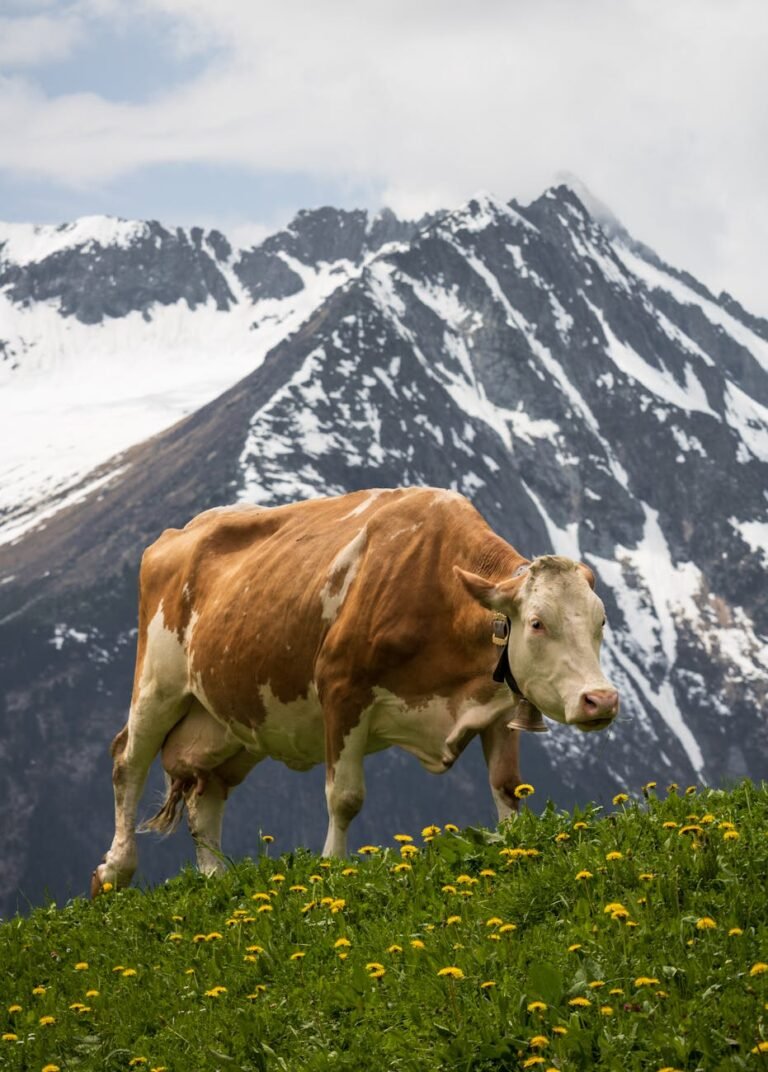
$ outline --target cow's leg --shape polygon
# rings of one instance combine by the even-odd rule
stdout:
[[[221,846],[222,826],[225,807],[230,790],[240,783],[255,764],[263,758],[262,754],[251,753],[242,748],[210,772],[199,774],[194,785],[185,795],[189,829],[195,843],[197,868],[201,873],[210,875],[225,869]]]
[[[521,781],[519,766],[519,731],[508,728],[509,715],[503,715],[480,733],[484,754],[488,768],[490,787],[498,812],[500,822],[518,811],[519,801],[514,792]]]
[[[325,788],[329,822],[328,831],[323,851],[323,856],[344,857],[347,852],[347,830],[352,820],[359,812],[364,802],[365,794],[363,763],[368,737],[369,717],[364,714],[357,724],[345,734],[338,724],[331,720],[326,713],[326,781]]]
[[[94,871],[91,884],[91,895],[97,894],[108,881],[114,886],[125,886],[130,882],[137,865],[136,834],[136,812],[149,769],[167,734],[183,715],[190,701],[188,696],[172,696],[155,689],[148,689],[132,706],[127,725],[119,732],[112,745],[113,765],[113,784],[115,804],[115,831],[112,843],[102,863]]]

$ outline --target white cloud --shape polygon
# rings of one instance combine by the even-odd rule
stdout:
[[[75,45],[82,39],[84,28],[80,18],[70,13],[59,16],[43,14],[13,18],[0,16],[0,65],[11,68],[21,68],[62,59],[70,55]]]
[[[412,213],[457,202],[481,187],[524,199],[538,194],[561,168],[582,176],[637,236],[716,287],[725,286],[759,311],[768,312],[768,293],[764,290],[763,251],[768,243],[768,204],[763,185],[767,168],[768,17],[762,0],[624,0],[486,0],[482,5],[456,0],[392,0],[386,5],[356,4],[340,0],[281,0],[280,5],[246,4],[239,0],[139,0],[132,15],[172,22],[174,52],[212,51],[203,75],[145,104],[112,103],[86,93],[50,100],[17,78],[0,84],[0,129],[4,167],[79,184],[100,182],[151,163],[190,161],[241,165],[256,171],[301,172],[378,184],[393,208]],[[111,6],[115,0],[89,0],[90,8]]]

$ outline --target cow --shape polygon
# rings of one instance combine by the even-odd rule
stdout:
[[[617,715],[620,696],[600,670],[599,656],[605,613],[588,566],[554,554],[527,559],[493,531],[467,499],[451,491],[422,487],[361,491],[270,508],[243,505],[206,510],[180,530],[168,529],[145,552],[141,563],[139,622],[135,676],[128,722],[112,743],[115,822],[114,841],[92,877],[92,891],[129,884],[136,866],[136,811],[150,765],[161,752],[168,795],[147,828],[169,832],[185,806],[201,872],[212,873],[221,868],[221,827],[226,797],[257,762],[269,756],[301,771],[325,763],[328,828],[324,856],[346,855],[348,826],[364,802],[363,757],[396,744],[416,756],[430,773],[447,771],[473,737],[480,736],[500,821],[517,809],[519,731],[545,729],[541,713],[586,732],[605,728]]]

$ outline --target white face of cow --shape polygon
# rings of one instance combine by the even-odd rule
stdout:
[[[590,570],[574,561],[556,556],[541,556],[523,574],[497,585],[461,570],[456,571],[470,593],[487,608],[507,615],[511,622],[508,652],[512,673],[524,696],[544,713],[556,721],[573,725],[584,731],[602,729],[612,722],[619,710],[619,693],[601,672],[599,657],[605,615],[604,606],[593,590],[593,580]]]

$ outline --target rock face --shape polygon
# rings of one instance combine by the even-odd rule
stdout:
[[[133,661],[137,567],[142,549],[166,527],[181,525],[201,509],[242,499],[269,505],[365,487],[418,483],[450,487],[469,496],[493,526],[527,556],[553,551],[584,559],[594,570],[609,615],[603,665],[622,693],[622,717],[598,738],[562,728],[523,743],[523,770],[539,794],[563,804],[598,798],[647,782],[712,783],[764,775],[768,758],[766,524],[768,437],[768,324],[666,264],[609,218],[597,224],[573,191],[563,185],[525,207],[484,197],[415,225],[328,209],[300,215],[291,227],[248,253],[234,254],[223,236],[179,239],[178,266],[153,297],[149,284],[99,306],[102,318],[140,307],[150,316],[167,297],[225,303],[286,299],[321,265],[346,273],[297,330],[282,338],[253,372],[183,421],[94,472],[45,523],[0,551],[0,675],[2,690],[0,893],[8,910],[48,889],[58,896],[82,889],[111,836],[110,739],[125,721]],[[370,759],[368,802],[353,831],[363,840],[386,841],[392,833],[432,821],[489,822],[493,816],[480,759],[472,749],[449,775],[432,779],[395,750]],[[277,835],[279,848],[320,843],[324,827],[321,771],[299,776],[265,762],[233,796],[224,841],[232,855],[256,850],[258,828]],[[3,276],[7,301],[59,300],[62,317],[96,305],[62,270],[59,284]],[[185,846],[142,843],[145,876],[170,874]]]

